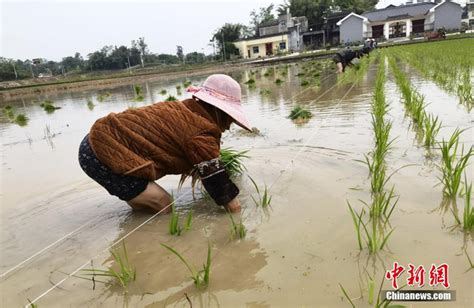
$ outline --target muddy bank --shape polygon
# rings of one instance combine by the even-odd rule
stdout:
[[[238,70],[249,66],[244,64],[240,64],[238,65],[222,65],[201,69],[187,71],[160,73],[126,77],[104,78],[105,79],[71,82],[67,82],[58,84],[38,85],[1,91],[0,94],[0,102],[4,102],[20,98],[29,98],[44,94],[52,94],[64,92],[77,92],[94,89],[106,89],[128,84],[145,82],[150,81],[156,81],[165,80],[182,77],[186,77],[216,73],[227,73]]]

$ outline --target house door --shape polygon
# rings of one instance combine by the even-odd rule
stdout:
[[[266,45],[265,43],[265,47],[266,55],[268,56],[273,54],[273,52],[272,43],[267,43]]]

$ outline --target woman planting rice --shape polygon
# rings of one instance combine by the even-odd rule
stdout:
[[[369,54],[369,49],[364,48],[360,50],[354,51],[350,49],[346,49],[339,51],[334,55],[333,60],[336,63],[337,67],[337,73],[343,73],[345,70],[346,66],[351,66],[353,65],[352,61],[356,58],[360,58],[365,54]]]
[[[154,181],[168,174],[184,174],[196,167],[204,187],[217,204],[224,206],[230,212],[240,212],[240,204],[237,198],[239,190],[229,177],[219,157],[221,135],[233,122],[250,131],[250,125],[243,113],[240,100],[241,96],[240,84],[227,75],[217,74],[209,76],[202,86],[188,89],[193,94],[192,98],[183,101],[163,102],[136,109],[127,110],[118,114],[112,113],[96,121],[81,143],[79,151],[79,163],[84,172],[102,186],[111,194],[125,201],[134,209],[150,209],[156,212],[163,210],[172,203],[172,196]]]

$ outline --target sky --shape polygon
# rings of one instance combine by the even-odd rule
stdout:
[[[276,7],[285,0],[155,0],[94,0],[39,0],[35,1],[15,0],[0,0],[0,56],[23,60],[37,58],[59,61],[64,57],[73,56],[77,51],[84,57],[106,45],[123,45],[130,46],[132,40],[144,37],[150,52],[176,54],[176,45],[181,45],[186,53],[194,51],[212,53],[212,47],[209,43],[213,32],[226,22],[249,24],[251,10],[274,3]],[[399,5],[407,0],[381,0],[376,7],[384,7],[390,4]]]

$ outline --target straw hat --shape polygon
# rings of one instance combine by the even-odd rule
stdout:
[[[239,83],[227,75],[221,74],[213,74],[206,79],[202,86],[196,87],[191,86],[186,90],[194,94],[192,95],[208,104],[212,105],[224,112],[234,119],[235,123],[245,129],[251,131],[251,126],[244,114],[241,103],[241,89]]]

